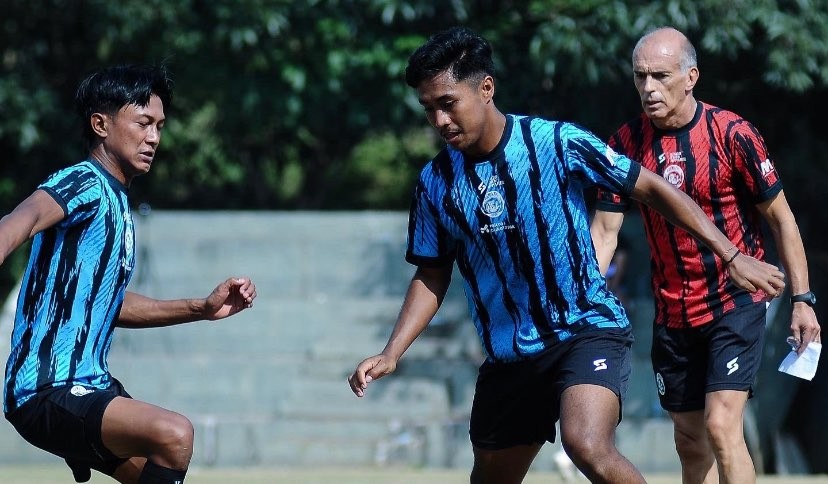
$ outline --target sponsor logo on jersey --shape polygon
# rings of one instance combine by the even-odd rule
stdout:
[[[777,174],[771,160],[766,158],[760,165],[760,170],[762,176],[770,186],[778,181]]]
[[[128,211],[124,211],[122,215],[124,222],[124,245],[125,249],[123,257],[121,261],[122,268],[127,271],[131,271],[133,268],[134,254],[133,256],[135,238],[134,233],[134,227],[132,217]]]

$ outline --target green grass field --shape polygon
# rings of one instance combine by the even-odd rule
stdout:
[[[358,468],[338,469],[334,468],[306,469],[261,468],[241,469],[213,469],[197,468],[190,471],[186,480],[186,484],[225,484],[229,483],[260,484],[282,483],[289,484],[463,484],[468,482],[468,472],[463,470],[425,470],[406,468]],[[74,482],[68,468],[60,465],[53,466],[0,466],[0,484],[58,484]],[[758,484],[828,484],[828,475],[816,476],[759,476]],[[561,484],[568,483],[555,472],[536,472],[529,474],[523,484]],[[647,479],[650,484],[671,484],[680,483],[680,475],[647,475]],[[112,483],[114,481],[100,474],[93,474],[90,484]],[[568,482],[577,484],[588,482],[582,479]]]

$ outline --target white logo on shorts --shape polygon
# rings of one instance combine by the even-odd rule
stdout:
[[[75,385],[69,390],[72,395],[80,397],[94,392],[94,389],[89,389],[80,385]]]
[[[739,357],[737,357],[733,359],[729,361],[728,361],[726,365],[729,370],[727,374],[728,375],[730,375],[739,369],[739,366],[737,362],[738,358]]]
[[[659,395],[664,396],[666,392],[666,389],[662,375],[660,373],[656,373],[656,382],[657,388]]]
[[[605,370],[608,368],[606,362],[606,358],[601,358],[603,359],[598,359],[593,361],[593,363],[595,367],[594,371]]]

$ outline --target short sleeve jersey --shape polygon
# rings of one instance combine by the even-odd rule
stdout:
[[[32,241],[30,257],[21,285],[5,376],[4,411],[8,413],[20,406],[38,391],[52,387],[79,384],[100,388],[107,388],[111,382],[107,361],[113,330],[134,265],[134,234],[126,187],[109,174],[97,161],[88,160],[52,174],[39,188],[49,194],[64,210],[65,218],[54,226],[37,234]]]
[[[659,130],[643,115],[622,126],[610,139],[609,144],[616,150],[638,161],[646,168],[660,175],[695,201],[715,224],[742,252],[759,259],[764,257],[761,216],[755,206],[774,197],[782,190],[782,185],[763,139],[754,126],[734,113],[699,102],[694,118],[687,126],[676,130]],[[670,224],[657,212],[641,204],[643,223],[650,248],[652,277],[651,281],[655,302],[655,323],[677,328],[701,326],[737,307],[768,299],[763,291],[751,294],[735,286],[728,276],[722,261],[708,248],[685,231]],[[597,209],[608,211],[625,211],[628,203],[625,197],[599,190]]]
[[[630,324],[617,298],[608,291],[598,267],[589,230],[584,188],[596,185],[621,193],[630,194],[639,173],[639,164],[617,154],[594,135],[573,124],[523,116],[507,115],[505,131],[498,146],[485,158],[470,158],[448,145],[421,172],[411,207],[406,260],[423,267],[442,267],[456,262],[463,279],[471,315],[489,360],[506,362],[525,359],[579,332],[599,328],[625,328]]]

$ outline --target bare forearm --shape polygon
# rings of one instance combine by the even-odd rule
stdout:
[[[805,293],[810,290],[809,278],[806,255],[802,239],[796,222],[792,218],[779,226],[770,225],[776,246],[779,253],[780,260],[785,270],[787,276],[791,294],[793,295]]]
[[[10,227],[10,224],[5,223],[7,220],[8,215],[1,220],[0,221],[0,264],[1,266],[9,255],[28,239],[30,230],[20,230],[16,227]]]
[[[382,353],[398,361],[411,344],[425,329],[440,307],[448,287],[450,272],[426,271],[419,269],[409,286],[405,299],[393,331]]]
[[[127,328],[146,328],[167,326],[196,321],[204,318],[205,299],[190,299],[160,300],[149,298],[133,292],[127,292],[119,316],[117,326]]]

